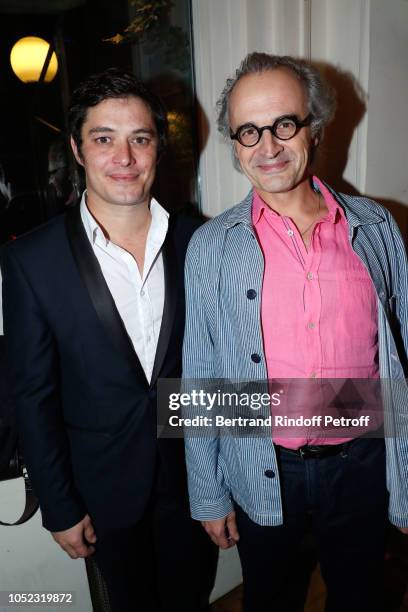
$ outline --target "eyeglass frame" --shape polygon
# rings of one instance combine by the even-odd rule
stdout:
[[[243,146],[249,148],[257,145],[262,137],[264,130],[269,130],[276,139],[286,141],[291,140],[298,133],[301,128],[309,126],[314,117],[312,113],[309,113],[304,120],[299,120],[296,115],[283,115],[277,118],[272,125],[267,125],[259,127],[252,123],[247,123],[240,126],[237,129],[234,134],[230,129],[230,140],[236,140]],[[289,119],[294,122],[296,129],[293,135],[288,138],[281,138],[276,133],[277,125],[285,119]],[[254,143],[249,145],[242,143],[239,137],[238,132],[246,127],[253,127],[258,134],[258,140]]]

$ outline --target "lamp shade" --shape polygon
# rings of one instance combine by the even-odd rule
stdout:
[[[13,70],[17,77],[25,83],[29,83],[38,82],[41,74],[42,70],[50,45],[47,41],[38,37],[30,36],[19,39],[14,45],[10,54],[10,62]],[[45,82],[50,82],[56,75],[58,68],[58,61],[55,53],[53,51],[45,77]]]

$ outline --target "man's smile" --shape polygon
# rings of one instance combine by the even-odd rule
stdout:
[[[275,161],[268,163],[263,162],[255,166],[260,169],[262,172],[270,174],[278,173],[285,169],[286,169],[287,166],[290,160],[284,160],[280,161]]]

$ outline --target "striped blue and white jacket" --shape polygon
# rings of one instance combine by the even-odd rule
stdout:
[[[235,379],[266,380],[267,376],[263,347],[260,312],[260,303],[264,265],[263,256],[254,232],[251,219],[252,191],[245,200],[197,229],[189,245],[186,261],[186,325],[183,354],[183,379]],[[386,438],[387,484],[390,493],[389,518],[395,526],[408,527],[408,389],[406,379],[408,368],[408,271],[406,250],[400,233],[390,213],[378,204],[366,198],[338,194],[328,187],[344,210],[349,226],[349,236],[352,247],[365,265],[373,281],[378,298],[379,359],[381,378],[394,383],[385,387],[384,400],[389,427],[396,430],[397,436]],[[232,500],[236,501],[252,520],[262,525],[278,525],[282,523],[282,511],[277,460],[271,436],[256,437],[230,436],[185,438],[191,512],[194,519],[211,520],[225,517],[233,508]],[[247,299],[247,289],[255,289],[256,299]]]

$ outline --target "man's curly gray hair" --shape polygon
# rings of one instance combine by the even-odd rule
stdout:
[[[229,111],[228,105],[231,93],[239,80],[246,75],[259,73],[280,68],[284,68],[293,72],[303,85],[307,96],[308,110],[312,115],[311,130],[312,135],[318,137],[320,143],[323,137],[324,129],[333,117],[336,105],[334,92],[325,81],[318,69],[311,65],[308,61],[287,56],[280,56],[257,52],[253,52],[247,55],[236,71],[234,77],[228,78],[225,86],[217,103],[218,114],[217,123],[219,132],[228,140],[230,136]],[[239,170],[238,162],[234,152],[234,163]]]

